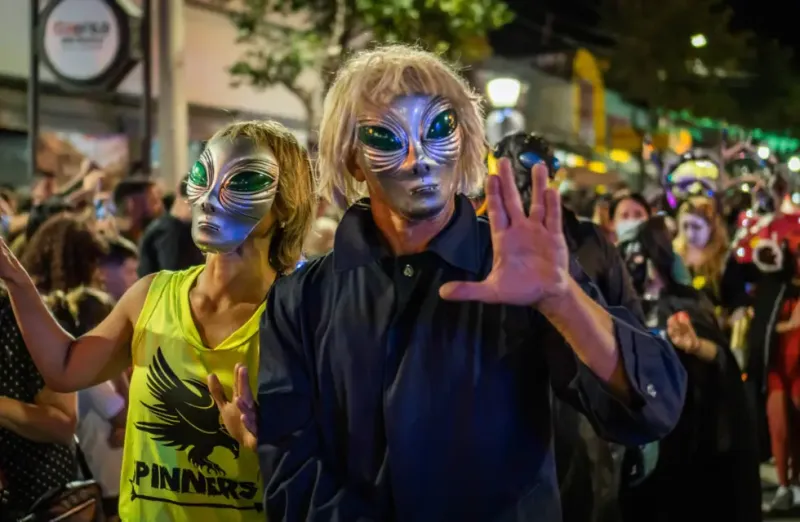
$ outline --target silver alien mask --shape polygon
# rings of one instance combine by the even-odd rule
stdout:
[[[385,199],[394,211],[411,221],[424,220],[437,215],[444,210],[456,191],[458,180],[455,168],[461,151],[461,135],[456,112],[451,103],[442,97],[419,94],[397,96],[383,113],[368,114],[359,120],[357,132],[358,142],[356,162],[367,178],[368,185],[382,192]]]
[[[190,172],[187,187],[188,200],[192,206],[192,238],[201,250],[212,253],[230,253],[240,247],[263,218],[269,213],[277,193],[279,170],[278,163],[272,150],[267,147],[256,147],[252,141],[243,138],[212,140]]]

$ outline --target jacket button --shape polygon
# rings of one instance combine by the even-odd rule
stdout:
[[[413,277],[414,273],[414,268],[410,265],[406,265],[403,271],[404,276],[409,277]]]
[[[654,398],[656,397],[657,393],[657,392],[653,384],[648,384],[646,388],[646,390],[647,394]]]

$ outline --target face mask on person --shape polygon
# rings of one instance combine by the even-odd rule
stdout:
[[[356,161],[371,190],[378,190],[393,210],[411,221],[426,220],[441,213],[454,196],[458,183],[456,168],[461,149],[461,134],[455,109],[449,101],[440,96],[421,94],[397,96],[385,111],[366,114],[358,120],[358,144]]]
[[[635,290],[639,295],[643,295],[646,286],[648,273],[647,258],[643,255],[641,244],[635,238],[620,243],[618,247],[623,259]]]
[[[270,147],[258,147],[249,139],[239,138],[234,140],[223,139],[210,142],[190,173],[187,184],[188,200],[192,207],[192,236],[197,246],[205,252],[218,253],[230,253],[240,247],[260,222],[270,211],[277,194],[279,173],[278,161]]]
[[[639,227],[645,220],[633,219],[627,219],[615,222],[615,226],[614,227],[618,242],[627,241],[633,239]]]
[[[701,249],[706,247],[711,237],[711,228],[705,220],[697,216],[690,214],[683,214],[680,219],[680,232],[684,237],[689,245],[695,248]]]

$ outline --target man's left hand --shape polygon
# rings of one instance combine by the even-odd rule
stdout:
[[[569,253],[563,233],[560,197],[556,189],[548,188],[548,170],[544,164],[538,164],[532,170],[532,188],[530,212],[526,217],[509,161],[505,159],[500,162],[498,175],[489,175],[487,182],[487,204],[494,256],[492,270],[483,282],[450,282],[440,287],[440,295],[443,299],[458,301],[478,301],[522,306],[541,305],[547,301],[559,298],[569,292]]]

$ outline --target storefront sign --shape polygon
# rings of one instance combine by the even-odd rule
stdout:
[[[115,86],[132,67],[135,61],[130,48],[131,19],[128,12],[121,7],[116,0],[52,0],[42,14],[41,27],[41,49],[43,62],[53,73],[60,83],[79,88],[110,88]]]

